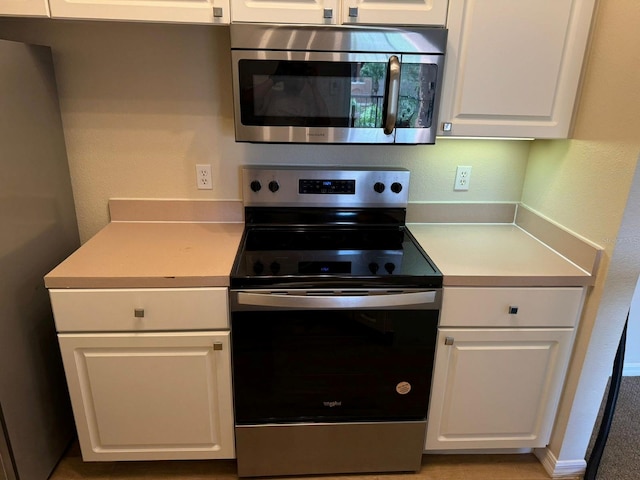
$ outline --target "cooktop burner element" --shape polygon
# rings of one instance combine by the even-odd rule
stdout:
[[[244,195],[246,227],[241,246],[234,265],[231,280],[231,287],[297,286],[376,287],[442,287],[442,275],[416,242],[404,225],[408,193],[409,172],[405,170],[372,169],[244,168]]]

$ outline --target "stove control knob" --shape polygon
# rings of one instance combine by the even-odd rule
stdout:
[[[274,275],[279,273],[280,269],[280,264],[277,262],[275,261],[270,264],[270,270]]]
[[[256,261],[253,266],[253,269],[255,273],[259,275],[263,273],[264,269],[264,265],[259,261]]]
[[[379,265],[375,262],[371,262],[368,266],[372,274],[376,274],[379,269]]]
[[[257,180],[255,180],[250,183],[250,187],[253,192],[257,192],[261,190],[262,186],[260,182]]]
[[[385,263],[384,267],[386,271],[390,274],[392,274],[395,269],[395,265],[393,263],[389,262],[387,263]]]
[[[378,193],[383,193],[385,189],[385,187],[384,183],[378,182],[376,182],[373,187],[374,191]]]
[[[398,182],[393,182],[390,188],[392,192],[397,194],[401,192],[403,188],[402,184]]]
[[[270,191],[274,193],[278,191],[279,190],[279,186],[278,182],[274,180],[274,181],[269,182],[268,187]]]

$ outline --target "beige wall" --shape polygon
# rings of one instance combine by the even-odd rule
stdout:
[[[0,36],[52,46],[81,237],[84,242],[108,222],[107,200],[114,197],[239,199],[240,195],[239,165],[247,163],[339,164],[360,164],[400,166],[412,169],[411,195],[411,201],[520,201],[530,141],[508,141],[442,140],[435,146],[408,146],[404,147],[256,145],[235,143],[233,134],[228,28],[202,26],[11,19],[0,20]],[[214,172],[213,191],[198,191],[195,187],[195,163],[210,163]],[[453,192],[456,165],[473,165],[470,192]]]
[[[640,149],[640,32],[640,3],[635,0],[600,1],[577,117],[573,141],[537,141],[532,145],[523,190],[522,202],[606,249],[597,285],[590,293],[581,322],[568,381],[551,445],[552,453],[563,462],[583,458],[608,376],[640,267],[640,246],[638,222],[625,233],[626,239],[615,247]]]

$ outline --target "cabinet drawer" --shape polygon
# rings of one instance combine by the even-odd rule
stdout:
[[[569,288],[489,288],[451,287],[444,289],[440,325],[452,327],[574,327],[581,311],[583,299],[583,287]],[[510,309],[518,309],[511,313]]]
[[[99,331],[160,331],[183,330],[229,329],[227,288],[196,288],[162,289],[153,289],[51,289],[50,295],[57,331],[62,332]]]

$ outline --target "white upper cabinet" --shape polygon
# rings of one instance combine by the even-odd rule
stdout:
[[[415,1],[407,0],[387,1],[365,0],[342,0],[342,23],[349,24],[375,24],[410,25],[444,25],[446,21],[448,0],[419,0]]]
[[[307,1],[301,0],[232,0],[231,6],[232,10],[231,21],[236,22],[278,23],[311,24],[336,24],[339,17],[339,0],[311,0]]]
[[[50,15],[49,10],[49,4],[47,0],[0,0],[0,16],[24,16],[47,17]]]
[[[359,24],[444,25],[446,20],[447,6],[448,0],[400,0],[394,1],[352,0],[232,0],[232,21],[237,22],[281,23],[308,24]]]
[[[89,19],[101,19],[135,21],[182,23],[220,24],[228,24],[230,20],[230,13],[229,0],[170,0],[160,2],[156,0],[49,0],[52,18]]]
[[[539,0],[532,2],[517,0],[450,0],[447,25],[449,33],[446,57],[445,80],[440,109],[438,135],[555,138],[568,138],[593,13],[595,0]]]

